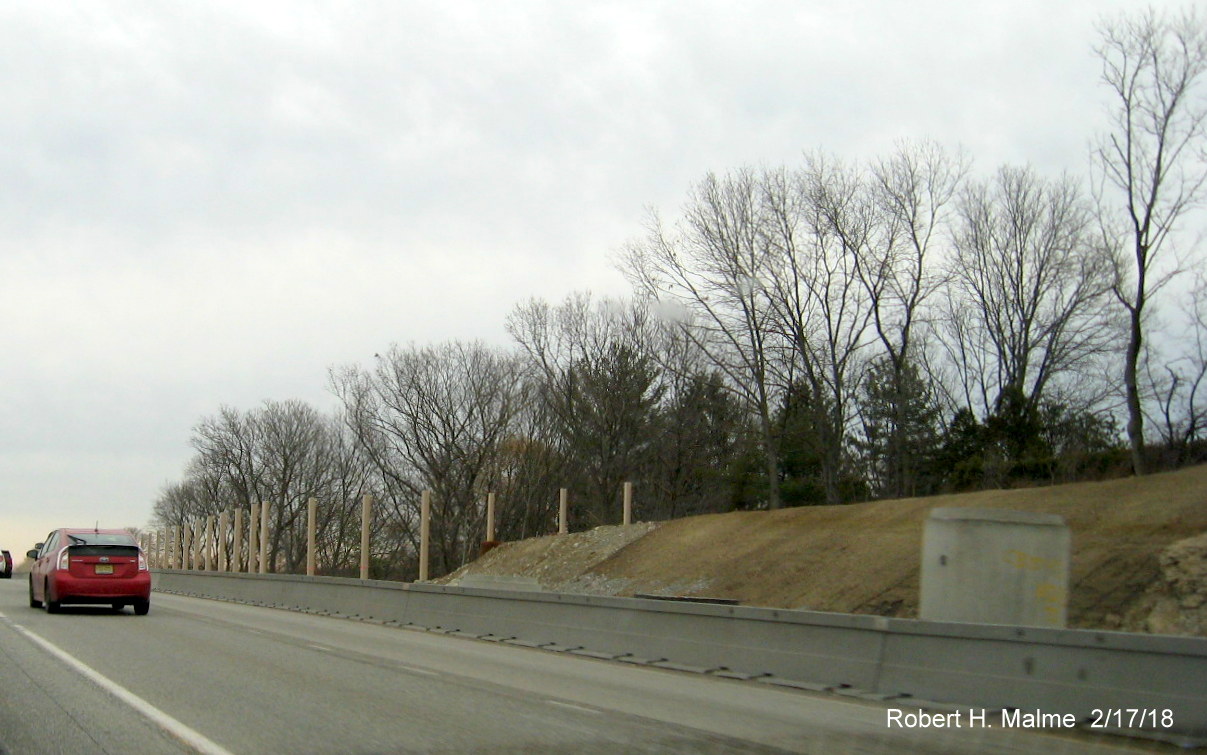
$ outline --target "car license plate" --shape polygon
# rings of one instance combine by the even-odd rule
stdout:
[[[96,564],[95,567],[95,574],[113,574],[113,564]]]

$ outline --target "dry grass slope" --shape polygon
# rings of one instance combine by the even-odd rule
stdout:
[[[1064,517],[1072,532],[1070,626],[1181,634],[1207,634],[1207,573],[1203,561],[1207,536],[1207,465],[1169,473],[1103,482],[886,501],[852,505],[710,515],[630,528],[610,527],[560,537],[552,536],[503,545],[449,578],[466,573],[521,575],[537,578],[547,589],[622,595],[644,592],[731,598],[750,605],[914,617],[917,613],[922,532],[926,515],[934,507],[968,507],[1052,513]]]

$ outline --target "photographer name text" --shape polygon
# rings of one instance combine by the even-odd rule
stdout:
[[[1082,724],[1091,728],[1112,728],[1123,729],[1138,728],[1169,729],[1173,724],[1173,712],[1168,709],[1142,709],[1138,708],[1094,709],[1089,717],[1083,720],[1071,713],[1055,713],[1038,710],[1007,709],[1003,710],[971,709],[952,712],[933,712],[888,708],[887,712],[887,728],[921,729],[936,728],[990,728],[1039,729],[1069,729]]]

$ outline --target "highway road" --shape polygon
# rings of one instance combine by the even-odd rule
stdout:
[[[1091,753],[1153,750],[1156,745],[1115,738],[979,727],[941,730],[890,728],[886,722],[891,703],[878,703],[513,646],[348,620],[155,593],[148,617],[90,607],[67,607],[55,616],[29,607],[25,579],[0,580],[0,753],[457,753],[775,753]]]

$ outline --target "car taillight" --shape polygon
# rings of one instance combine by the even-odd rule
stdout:
[[[69,553],[68,549],[64,549],[61,553],[58,564],[58,568],[62,570],[67,570],[69,567]]]
[[[138,571],[147,571],[148,567],[147,562],[143,554],[140,551],[138,558]]]

